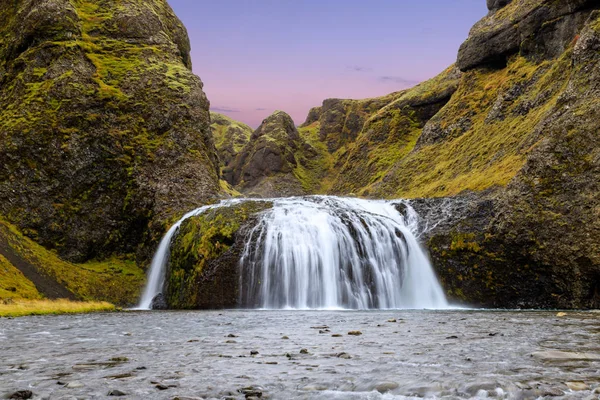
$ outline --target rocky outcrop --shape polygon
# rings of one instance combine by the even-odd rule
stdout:
[[[525,162],[508,185],[489,192],[476,193],[443,200],[419,200],[415,206],[430,220],[446,221],[424,234],[439,274],[451,296],[470,304],[489,307],[552,308],[596,308],[600,306],[600,143],[597,135],[600,107],[594,99],[600,95],[598,81],[600,77],[600,12],[590,12],[585,27],[579,33],[573,46],[552,65],[554,81],[558,81],[560,89],[556,101],[551,103],[544,116],[530,131],[531,139],[525,142],[530,147]],[[449,208],[450,219],[433,214],[429,210]]]
[[[298,131],[289,115],[281,111],[277,111],[262,122],[261,126],[251,136],[248,144],[242,149],[229,168],[224,171],[224,178],[242,192],[253,196],[270,197],[299,195],[306,194],[301,182],[296,176],[295,172],[299,165],[298,154],[311,151],[311,147],[301,139]]]
[[[187,33],[165,0],[88,2],[69,0],[1,0],[0,5],[0,158],[0,212],[32,238],[72,261],[83,261],[116,253],[137,253],[140,260],[148,259],[154,241],[161,234],[168,219],[216,197],[219,190],[217,158],[210,130],[209,105],[199,78],[192,74]]]
[[[476,24],[471,31],[468,39],[461,47],[459,51],[457,65],[463,71],[482,66],[501,68],[507,65],[509,56],[516,54],[520,54],[536,61],[558,57],[571,45],[574,37],[582,28],[592,8],[600,8],[596,0],[569,0],[565,1],[543,0],[521,0],[509,1],[488,0],[488,7],[492,12]]]
[[[252,128],[245,124],[234,120],[222,114],[211,112],[211,128],[213,136],[218,153],[221,167],[226,170],[229,169],[231,163],[248,142],[250,137],[253,132]]]
[[[234,308],[239,305],[239,290],[240,274],[239,261],[243,253],[248,230],[258,223],[258,215],[273,206],[271,202],[255,201],[247,201],[235,205],[213,209],[185,221],[173,240],[168,269],[165,299],[170,308],[184,309],[188,308],[197,309]]]

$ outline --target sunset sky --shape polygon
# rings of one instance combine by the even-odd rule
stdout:
[[[168,0],[187,28],[191,39],[194,71],[203,80],[212,110],[226,114],[255,128],[276,109],[287,111],[298,124],[302,123],[311,107],[320,105],[325,98],[364,98],[378,96],[409,87],[434,76],[455,61],[458,48],[465,39],[471,26],[488,12],[484,0],[421,0],[217,0]]]

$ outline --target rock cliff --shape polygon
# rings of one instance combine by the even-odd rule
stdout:
[[[1,0],[0,8],[0,213],[39,243],[56,250],[66,259],[80,262],[117,253],[137,253],[140,260],[147,259],[156,238],[161,234],[168,219],[216,197],[219,190],[217,157],[209,125],[208,101],[202,90],[202,81],[191,72],[190,47],[186,31],[165,0],[138,1],[32,0]]]

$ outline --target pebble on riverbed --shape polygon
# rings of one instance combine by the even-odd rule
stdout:
[[[362,335],[362,332],[360,331],[352,331],[348,332],[348,335],[354,336],[358,336]]]
[[[21,390],[15,392],[8,397],[8,399],[30,399],[34,396],[33,395],[32,391],[28,390]]]

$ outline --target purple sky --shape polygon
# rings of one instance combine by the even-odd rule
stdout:
[[[226,114],[255,128],[276,109],[288,112],[298,124],[302,123],[311,107],[320,105],[325,98],[364,98],[384,95],[413,85],[436,75],[455,61],[459,46],[465,39],[471,26],[488,12],[484,0],[360,0],[168,0],[189,31],[195,73],[202,77],[212,110]]]

